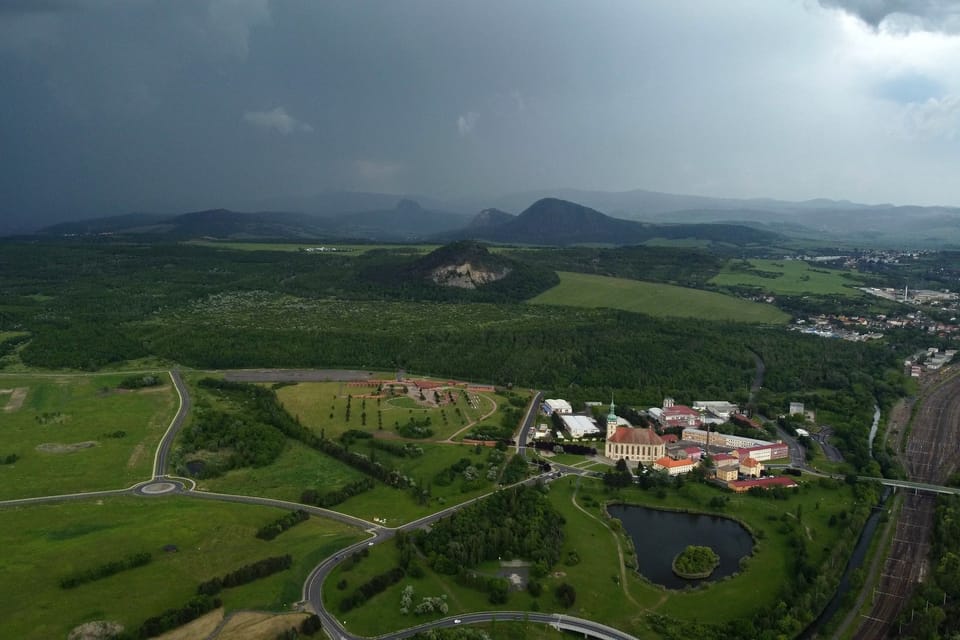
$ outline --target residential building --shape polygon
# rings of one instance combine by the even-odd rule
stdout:
[[[678,459],[672,458],[668,456],[664,456],[653,462],[653,468],[658,471],[666,471],[670,476],[674,476],[690,472],[696,466],[694,462],[688,458]]]

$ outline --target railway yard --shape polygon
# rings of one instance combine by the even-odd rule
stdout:
[[[906,446],[900,448],[900,458],[909,480],[934,484],[944,484],[951,473],[955,471],[960,450],[960,372],[952,368],[923,379],[915,407],[909,402],[891,421],[887,432],[900,431],[899,435],[906,438]],[[868,640],[884,637],[896,637],[900,631],[897,618],[908,601],[915,585],[929,574],[928,555],[936,504],[936,495],[904,490],[892,540],[883,562],[879,578],[872,595],[872,608],[862,617],[854,638]],[[906,422],[912,408],[915,414],[907,432]]]

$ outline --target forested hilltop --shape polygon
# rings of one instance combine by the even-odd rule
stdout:
[[[924,343],[924,338],[907,333],[870,345],[823,340],[773,327],[678,319],[665,320],[623,311],[528,305],[523,301],[556,283],[555,268],[589,260],[581,249],[508,251],[496,264],[510,264],[510,276],[475,289],[444,287],[416,274],[420,253],[384,248],[347,254],[236,250],[201,246],[113,243],[0,243],[0,331],[13,342],[4,365],[93,370],[151,356],[197,368],[272,367],[354,367],[392,369],[554,390],[576,400],[607,398],[612,390],[622,401],[640,406],[657,406],[667,394],[687,402],[703,398],[725,398],[746,403],[759,356],[767,365],[764,389],[755,400],[774,416],[789,393],[818,392],[841,437],[849,437],[856,466],[867,467],[870,456],[861,445],[875,398],[886,405],[903,392],[898,357]],[[685,282],[699,282],[717,269],[716,258],[698,251],[632,247],[603,253],[600,264],[615,275]]]

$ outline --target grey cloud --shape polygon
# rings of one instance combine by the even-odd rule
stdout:
[[[886,22],[892,27],[898,30],[908,31],[916,29],[954,33],[960,32],[960,3],[956,0],[819,0],[821,5],[825,7],[841,9],[859,18],[867,24],[875,28]]]
[[[462,137],[470,135],[474,130],[480,118],[480,114],[474,111],[470,111],[465,114],[459,116],[457,120],[457,126],[459,134]]]
[[[210,0],[207,10],[209,28],[218,40],[219,44],[228,52],[242,58],[248,56],[250,34],[253,28],[271,23],[270,0]]]
[[[287,135],[298,132],[305,133],[310,133],[314,131],[312,125],[300,121],[289,115],[283,107],[277,107],[269,111],[248,111],[244,113],[243,120],[249,124],[256,127],[277,132],[283,135]]]

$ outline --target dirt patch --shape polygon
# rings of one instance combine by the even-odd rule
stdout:
[[[68,444],[54,443],[44,443],[36,446],[36,450],[41,452],[57,454],[70,453],[97,446],[99,444],[95,441],[86,441],[82,442]]]
[[[4,412],[11,413],[20,409],[25,401],[28,391],[28,387],[21,387],[11,390],[4,390],[10,393],[10,397],[4,408]]]
[[[133,468],[137,463],[144,453],[145,447],[143,443],[139,443],[133,450],[127,462],[127,468]]]
[[[221,608],[210,612],[185,625],[172,630],[156,637],[155,640],[194,640],[207,638],[217,627],[223,619],[224,610]]]
[[[80,625],[71,630],[68,635],[68,640],[103,640],[113,637],[125,629],[122,625],[113,621],[92,621]]]
[[[215,636],[215,640],[273,640],[281,633],[291,628],[299,628],[303,620],[310,616],[302,613],[278,614],[247,612],[237,612],[231,616],[220,632]]]

